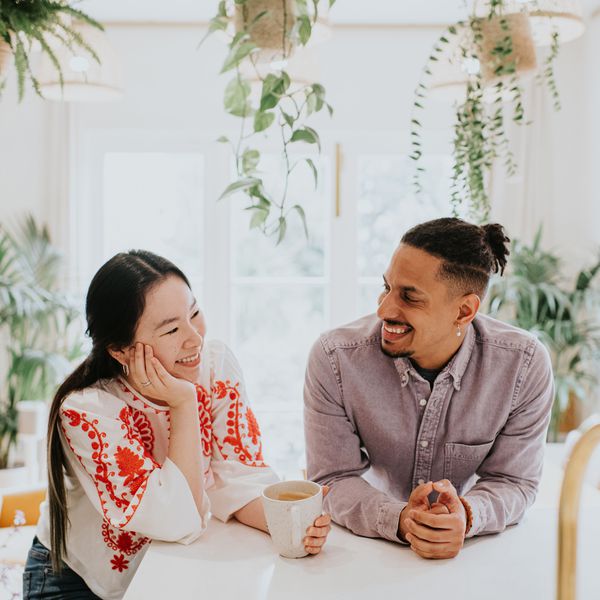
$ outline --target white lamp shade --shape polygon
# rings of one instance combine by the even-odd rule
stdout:
[[[116,100],[122,95],[122,78],[119,58],[105,33],[84,23],[76,23],[71,26],[77,30],[86,42],[96,53],[100,60],[100,65],[89,52],[82,48],[76,47],[72,50],[63,45],[54,50],[61,66],[64,83],[61,88],[59,75],[53,63],[47,55],[43,54],[41,58],[38,78],[43,97],[50,100],[72,102],[98,102]]]
[[[571,41],[581,36],[585,29],[583,18],[583,8],[580,0],[510,0],[505,9],[505,13],[516,12],[526,12],[529,17],[534,42],[536,46],[547,46],[551,45],[554,32],[558,33],[559,42],[563,43]]]

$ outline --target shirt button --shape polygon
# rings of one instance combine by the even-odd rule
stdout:
[[[422,446],[420,447],[427,448],[428,446],[428,441],[424,440],[422,441],[421,441],[420,445]]]
[[[419,479],[418,482],[419,485],[422,485],[426,482],[422,479]]]
[[[427,404],[427,400],[423,398],[419,402],[420,406],[425,406]]]

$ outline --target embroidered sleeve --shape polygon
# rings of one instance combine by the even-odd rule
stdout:
[[[211,502],[212,512],[218,518],[225,521],[235,512],[260,495],[264,486],[277,480],[276,474],[266,465],[263,456],[261,434],[257,420],[249,405],[241,370],[236,359],[227,347],[221,345],[221,351],[215,359],[213,376],[211,381],[212,447],[212,458],[211,465],[215,480],[215,484],[208,492]]]
[[[138,431],[131,408],[121,400],[107,393],[91,389],[71,396],[65,401],[61,410],[61,425],[66,443],[70,449],[69,457],[77,477],[88,497],[111,526],[134,531],[154,539],[169,539],[173,541],[185,541],[186,536],[198,534],[205,528],[184,477],[174,463],[167,459],[162,466],[158,464],[148,450],[142,432]]]

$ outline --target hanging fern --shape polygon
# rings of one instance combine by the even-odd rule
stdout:
[[[55,38],[74,52],[78,49],[84,49],[99,63],[99,59],[93,48],[89,46],[81,34],[68,24],[68,19],[84,22],[98,29],[103,30],[101,25],[82,11],[74,8],[60,0],[0,0],[0,40],[9,46],[13,55],[17,76],[19,102],[23,99],[25,92],[25,85],[28,78],[37,94],[42,96],[38,80],[32,72],[30,60],[31,47],[34,42],[39,43],[42,52],[46,54],[56,69],[62,87],[63,81],[63,73],[57,57],[47,39]]]

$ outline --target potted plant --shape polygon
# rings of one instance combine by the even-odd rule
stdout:
[[[428,93],[447,84],[458,89],[456,93],[460,99],[456,102],[453,146],[454,164],[452,183],[452,199],[455,215],[460,205],[465,202],[473,219],[482,222],[488,220],[490,207],[488,194],[489,174],[497,160],[503,161],[509,175],[514,174],[517,168],[506,129],[507,123],[511,121],[519,125],[527,124],[523,102],[524,81],[535,72],[537,83],[547,85],[556,109],[560,108],[559,96],[554,74],[554,65],[559,51],[560,39],[558,30],[551,33],[549,50],[539,59],[530,25],[529,12],[535,13],[537,2],[522,4],[519,10],[506,0],[488,0],[484,3],[475,3],[470,17],[451,26],[439,37],[425,65],[423,76],[416,89],[411,128],[412,157],[417,167],[415,181],[417,191],[421,191],[420,174],[423,170],[419,162],[423,154],[422,115]],[[442,73],[451,73],[446,82]]]
[[[237,179],[223,191],[221,199],[236,193],[242,193],[248,202],[246,209],[251,213],[250,226],[275,237],[278,244],[285,238],[288,217],[294,212],[301,219],[308,236],[304,210],[300,202],[289,206],[288,197],[290,193],[288,183],[291,172],[302,163],[311,170],[317,184],[318,171],[312,158],[293,159],[290,153],[291,146],[299,142],[315,145],[320,151],[320,140],[317,131],[305,123],[313,113],[326,109],[332,114],[332,108],[325,100],[325,89],[321,84],[304,82],[296,86],[288,70],[288,62],[294,52],[308,43],[319,16],[319,0],[264,0],[236,0],[232,2],[220,0],[217,14],[210,22],[207,35],[219,30],[228,37],[228,53],[220,72],[233,75],[224,92],[224,108],[227,113],[240,119],[239,135],[233,141],[223,135],[218,141],[229,144],[234,155]],[[260,170],[261,153],[255,146],[256,139],[265,135],[269,131],[274,131],[280,140],[281,155],[284,160],[283,182],[280,191],[268,190]],[[258,98],[252,100],[252,83],[260,87]],[[328,7],[332,6],[336,0],[328,0]]]
[[[74,8],[64,0],[1,0],[0,5],[0,78],[4,79],[6,65],[11,54],[12,54],[17,75],[19,102],[24,97],[26,78],[29,78],[36,92],[41,96],[38,81],[32,71],[31,60],[32,51],[37,48],[47,55],[57,70],[62,85],[63,77],[61,66],[53,48],[57,44],[63,44],[70,49],[82,48],[87,51],[99,62],[97,55],[77,30],[71,26],[71,19],[81,21],[102,30],[102,26],[82,11]]]
[[[493,278],[488,295],[488,310],[491,315],[505,320],[534,334],[548,348],[552,361],[556,390],[548,436],[548,441],[558,441],[560,437],[559,429],[561,414],[576,397],[583,402],[588,386],[597,382],[591,360],[598,357],[600,348],[600,324],[596,316],[599,305],[597,292],[592,287],[593,281],[600,269],[600,260],[578,273],[572,287],[566,286],[559,257],[541,248],[541,227],[532,244],[528,245],[516,241],[512,245],[510,268],[503,278]]]
[[[70,368],[70,362],[82,355],[80,340],[71,336],[70,327],[78,313],[72,304],[58,289],[59,254],[52,245],[46,228],[38,226],[32,217],[28,216],[14,235],[0,226],[0,335],[4,345],[5,369],[0,390],[0,473],[13,465],[18,429],[18,403],[22,400],[48,400],[51,396],[55,386]]]

